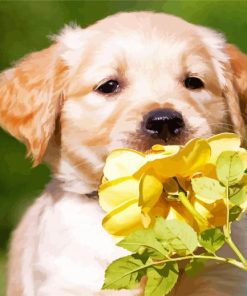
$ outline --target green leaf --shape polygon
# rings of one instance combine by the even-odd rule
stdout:
[[[102,289],[132,289],[137,288],[141,279],[146,273],[146,269],[145,264],[140,256],[136,255],[129,255],[131,256],[126,256],[116,260],[111,263],[107,268],[105,272],[105,280]]]
[[[211,229],[208,229],[202,232],[199,237],[199,241],[202,246],[209,252],[211,253],[215,253],[218,250],[223,246],[225,242],[225,238],[223,233],[222,232],[219,228],[215,228]]]
[[[243,163],[238,153],[239,152],[227,151],[226,151],[221,153],[217,160],[216,165],[216,171],[219,181],[228,186],[233,185],[239,182],[242,178],[243,177],[245,168]]]
[[[144,296],[162,296],[166,295],[172,290],[175,285],[177,281],[179,272],[178,270],[178,266],[176,262],[170,262],[165,264],[166,265],[160,268],[152,267],[151,267],[147,269],[147,279],[148,277],[147,283],[145,287],[145,292]]]
[[[163,258],[167,256],[168,254],[167,250],[165,250],[161,243],[158,241],[156,237],[153,229],[141,229],[135,231],[129,235],[117,244],[119,246],[131,252],[137,252],[145,250],[143,248],[147,249],[150,256],[154,258]]]
[[[233,186],[235,187],[230,189],[230,200],[232,204],[240,206],[246,202],[247,200],[247,186],[239,187],[241,186]]]
[[[197,198],[202,201],[209,204],[215,202],[216,200],[223,199],[225,196],[225,187],[221,186],[219,182],[219,181],[216,180],[211,178],[205,177],[202,177],[198,178],[193,178],[192,181],[192,186]]]
[[[237,206],[234,206],[230,209],[229,214],[229,221],[232,222],[236,220],[238,220],[238,219],[240,216],[243,210],[243,209],[236,205]]]
[[[201,258],[194,258],[186,265],[185,270],[185,271],[189,278],[190,277],[194,277],[198,275],[203,269],[205,265],[205,264],[208,260],[209,259]]]
[[[154,226],[154,230],[156,234],[157,239],[161,241],[163,245],[167,250],[171,252],[175,252],[181,255],[190,254],[196,249],[198,245],[197,234],[189,225],[182,221],[178,220],[166,220],[161,217],[157,218]]]

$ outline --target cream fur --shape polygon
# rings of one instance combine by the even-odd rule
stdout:
[[[25,215],[14,234],[11,246],[8,279],[8,296],[45,296],[142,295],[141,289],[134,291],[100,291],[103,281],[105,268],[114,259],[124,254],[123,250],[115,246],[114,240],[102,228],[101,221],[104,214],[98,204],[97,198],[87,197],[92,191],[97,190],[102,173],[105,158],[112,149],[122,146],[128,146],[137,149],[146,149],[155,143],[140,134],[140,124],[144,115],[151,110],[158,108],[172,108],[182,113],[187,125],[187,130],[183,137],[178,139],[178,143],[183,143],[194,137],[206,137],[222,131],[236,131],[244,138],[244,124],[240,112],[238,94],[242,89],[240,83],[236,89],[230,55],[226,50],[225,40],[222,36],[211,30],[190,24],[176,17],[160,13],[141,12],[118,14],[107,18],[86,29],[75,27],[67,27],[55,38],[54,45],[47,50],[28,56],[13,69],[5,72],[0,76],[0,125],[26,144],[37,164],[43,155],[51,166],[54,174],[53,180]],[[244,273],[222,265],[210,264],[201,276],[192,281],[182,276],[176,288],[171,294],[177,296],[203,296],[210,294],[216,296],[242,296],[247,294],[246,277]],[[95,87],[107,79],[118,79],[122,88],[119,94],[111,96],[104,96],[94,91]],[[188,73],[198,76],[205,82],[205,89],[193,91],[185,89],[182,82]],[[245,228],[243,220],[234,231],[235,235],[247,256]],[[44,123],[44,129],[40,128],[40,122]]]

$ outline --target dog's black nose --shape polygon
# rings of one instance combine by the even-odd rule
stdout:
[[[150,112],[145,116],[144,117],[143,126],[143,130],[153,137],[154,137],[165,140],[166,141],[170,138],[179,135],[185,126],[182,114],[172,109],[157,109]]]

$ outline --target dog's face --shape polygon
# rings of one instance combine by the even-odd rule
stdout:
[[[83,146],[104,146],[107,150],[124,146],[130,146],[136,149],[147,150],[153,144],[158,143],[182,143],[193,137],[206,136],[224,129],[229,129],[228,124],[227,103],[222,94],[222,89],[225,82],[220,72],[219,65],[215,65],[207,47],[203,41],[197,28],[179,19],[164,15],[118,15],[91,28],[91,34],[86,30],[89,39],[84,52],[80,49],[79,59],[76,64],[77,69],[66,95],[67,99],[64,105],[63,120],[66,131],[62,133],[69,146],[74,142],[73,148]],[[68,64],[73,64],[76,50],[69,56],[65,57]],[[76,124],[71,130],[71,120]],[[60,38],[69,38],[65,36]]]
[[[0,87],[8,94],[10,101],[11,75],[17,76],[19,83],[26,85],[26,90],[21,89],[22,93],[32,91],[32,99],[23,104],[22,109],[29,124],[28,128],[23,116],[13,123],[13,114],[2,107],[2,125],[18,138],[25,142],[38,161],[50,140],[46,157],[61,178],[83,180],[86,185],[81,191],[89,192],[96,189],[101,173],[105,158],[112,149],[120,147],[128,147],[143,151],[155,144],[182,144],[194,137],[207,137],[218,132],[233,131],[244,134],[244,127],[240,112],[237,93],[242,89],[239,81],[233,81],[234,68],[229,62],[229,52],[222,37],[213,31],[193,25],[175,17],[163,14],[145,13],[126,13],[110,17],[84,30],[77,28],[66,28],[56,39],[56,43],[39,56],[39,61],[27,60],[3,76]],[[39,73],[41,79],[36,79],[32,65],[51,68],[44,72],[45,78]],[[57,124],[57,128],[53,136],[55,120]],[[38,133],[35,125],[39,125]],[[3,110],[9,114],[4,115]]]

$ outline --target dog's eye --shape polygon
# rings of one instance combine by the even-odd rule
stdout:
[[[196,77],[188,77],[184,80],[184,84],[186,88],[194,90],[192,89],[199,89],[204,87],[204,84],[202,80]]]
[[[118,91],[119,89],[119,85],[118,81],[114,80],[110,80],[106,82],[99,86],[96,90],[102,93],[107,94],[114,93]]]

